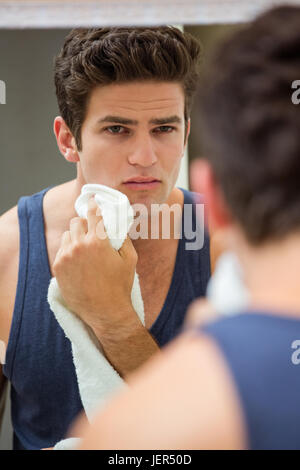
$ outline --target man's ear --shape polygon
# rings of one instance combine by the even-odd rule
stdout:
[[[191,119],[189,118],[186,124],[185,132],[184,147],[184,151],[185,151],[190,133],[191,125]]]
[[[211,165],[206,159],[196,159],[191,163],[190,170],[190,176],[191,190],[203,194],[205,199],[205,203],[207,207],[209,216],[209,225],[213,231],[224,228],[231,224],[232,218],[228,209],[221,189],[215,178]]]
[[[72,162],[76,162],[80,161],[76,146],[74,137],[66,124],[64,120],[61,116],[57,116],[54,120],[53,126],[53,130],[56,138],[59,149],[62,154],[67,161]]]

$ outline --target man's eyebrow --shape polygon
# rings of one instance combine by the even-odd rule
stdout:
[[[103,118],[98,120],[97,123],[103,123],[105,122],[122,124],[127,125],[137,125],[138,123],[138,121],[122,117],[118,116],[108,115]]]
[[[182,123],[182,119],[178,116],[176,115],[171,116],[162,118],[151,119],[150,122],[151,124],[162,125],[172,123],[176,123],[180,124]]]
[[[139,121],[126,118],[119,116],[108,115],[98,120],[97,123],[102,123],[106,122],[111,123],[116,123],[126,125],[137,125]],[[182,120],[179,116],[175,115],[174,115],[162,118],[154,118],[149,121],[150,124],[161,125],[162,125],[174,123],[182,124]]]

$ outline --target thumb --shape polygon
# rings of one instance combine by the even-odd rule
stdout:
[[[124,259],[131,260],[136,266],[136,264],[138,260],[138,256],[136,251],[130,238],[128,234],[127,237],[124,241],[119,251],[120,256]]]

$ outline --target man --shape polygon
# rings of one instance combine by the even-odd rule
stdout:
[[[112,263],[106,263],[106,257],[112,251],[98,252],[92,236],[84,245],[76,243],[76,249],[63,258],[82,266],[86,284],[81,287],[81,293],[90,285],[96,262],[98,283],[95,289],[95,298],[81,313],[83,319],[97,334],[107,357],[124,379],[178,333],[182,325],[187,305],[195,298],[204,295],[210,272],[208,237],[202,249],[186,250],[184,233],[182,239],[174,236],[176,227],[182,223],[185,204],[196,206],[192,193],[174,187],[190,129],[189,116],[197,81],[200,52],[199,44],[190,36],[170,27],[155,28],[103,28],[71,30],[55,62],[55,83],[60,114],[54,121],[54,130],[59,149],[67,161],[77,163],[77,178],[57,187],[47,188],[29,197],[21,198],[18,205],[2,216],[0,222],[1,243],[0,316],[1,340],[7,344],[6,361],[2,371],[12,385],[12,413],[15,449],[38,449],[52,446],[62,438],[73,420],[82,409],[69,342],[57,322],[47,303],[48,286],[52,276],[58,275],[63,293],[69,292],[68,302],[70,307],[80,305],[80,299],[71,298],[77,288],[76,280],[63,279],[57,255],[59,248],[71,240],[81,240],[83,231],[93,231],[95,215],[91,207],[87,222],[78,218],[73,205],[85,183],[100,183],[123,192],[132,205],[141,204],[149,211],[153,204],[178,205],[182,210],[174,216],[169,239],[163,238],[161,229],[157,239],[146,238],[128,239]],[[145,328],[138,322],[129,300],[130,274],[134,268],[138,271],[145,310]],[[85,272],[84,260],[91,266]]]
[[[129,378],[129,388],[112,400],[105,410],[96,416],[91,427],[81,429],[84,440],[79,448],[110,449],[299,449],[300,415],[299,403],[300,383],[299,366],[300,310],[299,284],[300,270],[300,200],[299,191],[300,119],[299,110],[291,99],[293,82],[299,77],[300,7],[282,7],[266,13],[231,37],[220,47],[201,86],[200,110],[203,136],[208,159],[196,164],[193,169],[193,187],[206,195],[213,227],[225,230],[240,261],[250,298],[248,310],[188,330]]]

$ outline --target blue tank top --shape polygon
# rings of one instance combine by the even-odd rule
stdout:
[[[200,328],[201,333],[206,333],[216,341],[229,367],[242,405],[248,439],[248,448],[254,450],[289,449],[300,449],[300,408],[299,404],[300,392],[300,319],[275,315],[270,312],[255,312],[248,311],[232,317],[226,317]]]
[[[33,195],[21,197],[18,202],[18,213],[20,232],[20,251],[18,281],[11,329],[6,354],[6,362],[3,368],[4,374],[11,383],[11,409],[14,434],[14,449],[39,449],[52,446],[65,437],[71,423],[82,409],[74,366],[72,360],[71,345],[54,316],[47,301],[47,294],[51,276],[44,230],[43,198],[49,187]],[[210,273],[209,241],[206,233],[203,248],[196,250],[186,250],[185,231],[182,226],[182,236],[179,240],[173,276],[167,297],[160,313],[149,331],[161,347],[178,334],[182,326],[187,306],[194,298],[205,295],[206,288]],[[193,223],[195,228],[195,202],[202,204],[198,194],[183,190],[184,194],[184,204],[193,204]]]

